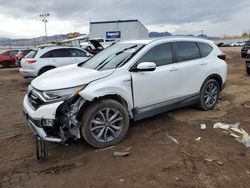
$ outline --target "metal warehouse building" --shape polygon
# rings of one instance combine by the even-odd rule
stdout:
[[[91,39],[95,38],[114,39],[118,40],[139,39],[144,39],[148,38],[148,29],[138,20],[117,20],[115,21],[108,21],[94,22],[90,22],[89,33],[89,38]]]

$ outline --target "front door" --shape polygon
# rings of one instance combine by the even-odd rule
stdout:
[[[180,87],[180,80],[179,69],[177,64],[173,63],[173,58],[172,47],[171,43],[165,43],[156,46],[152,48],[144,54],[136,64],[135,66],[142,62],[154,62],[157,66],[154,71],[146,72],[132,72],[132,82],[134,102],[134,108],[139,109],[152,110],[153,108],[157,108],[165,104],[175,103],[179,101]]]

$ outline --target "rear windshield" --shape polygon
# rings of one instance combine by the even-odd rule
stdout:
[[[36,50],[34,50],[30,52],[24,57],[27,58],[34,58],[36,55],[38,51]]]

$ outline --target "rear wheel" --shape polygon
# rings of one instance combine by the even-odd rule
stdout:
[[[103,100],[96,102],[92,104],[85,110],[81,119],[82,126],[81,127],[81,132],[84,139],[92,146],[96,148],[103,148],[118,144],[119,142],[123,140],[127,132],[129,125],[129,117],[127,112],[124,106],[115,100],[107,99],[108,100]]]
[[[39,72],[39,76],[48,71],[55,68],[56,67],[46,67],[42,68]]]
[[[3,67],[8,68],[9,68],[11,64],[10,61],[3,61],[2,64]]]
[[[212,110],[215,106],[218,100],[219,96],[220,89],[219,85],[217,81],[213,79],[208,79],[203,85],[201,91],[200,97],[199,108],[205,111]]]

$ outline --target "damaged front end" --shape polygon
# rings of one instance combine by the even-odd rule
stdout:
[[[56,112],[56,123],[55,127],[52,128],[58,132],[62,140],[62,142],[64,142],[69,138],[78,139],[81,137],[80,130],[81,123],[79,119],[79,113],[82,107],[86,101],[80,96],[78,95],[74,97],[63,102],[58,108]]]
[[[78,96],[76,96],[61,103],[56,110],[56,112],[55,119],[34,119],[29,116],[29,115],[24,108],[24,114],[27,120],[28,124],[35,136],[36,136],[45,141],[57,143],[63,143],[69,138],[77,139],[81,137],[79,128],[81,124],[78,117],[80,110],[85,102],[86,102],[83,98],[77,95]]]

